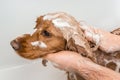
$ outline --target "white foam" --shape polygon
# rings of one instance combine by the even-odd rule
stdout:
[[[39,47],[43,48],[47,48],[47,45],[43,42],[42,41],[39,45]]]
[[[40,42],[38,41],[34,41],[36,42],[31,42],[31,45],[34,46],[39,46]]]
[[[89,25],[85,22],[83,21],[78,22],[80,23],[80,27],[84,30],[88,30],[90,26],[91,25]]]
[[[40,41],[35,41],[30,43],[32,44],[30,45],[35,46],[39,46],[41,48],[47,48],[47,46],[44,42]]]
[[[86,36],[87,37],[88,37],[92,38],[96,45],[97,44],[100,42],[100,35],[98,34],[96,34],[92,32],[87,31],[85,32]]]
[[[54,17],[50,15],[47,15],[43,17],[43,20],[51,20],[53,17],[54,19]]]
[[[85,31],[86,37],[92,37],[94,35],[90,32],[86,31],[86,33]]]
[[[120,66],[120,61],[116,62],[117,66],[115,71],[118,72],[119,72]]]
[[[100,35],[99,34],[95,34],[93,37],[93,38],[97,45],[100,41]]]
[[[66,21],[60,18],[59,18],[52,20],[52,23],[57,27],[70,27],[70,24]]]
[[[43,18],[43,20],[51,20],[55,18],[61,14],[51,15],[47,14],[49,15],[45,15]]]
[[[50,14],[52,15],[49,14],[44,16],[43,19],[43,20],[47,20],[45,19],[50,20],[51,20],[55,27],[59,28],[63,34],[63,36],[67,41],[71,38],[73,38],[75,40],[75,44],[80,45],[83,47],[85,47],[85,43],[83,39],[82,41],[79,35],[80,34],[79,31],[79,25],[72,17],[65,15],[67,14],[61,13],[59,14]]]

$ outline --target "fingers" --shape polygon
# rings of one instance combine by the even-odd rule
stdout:
[[[120,49],[120,36],[112,34],[111,33],[104,30],[95,28],[91,26],[84,22],[80,22],[80,27],[84,32],[85,36],[87,40],[92,42],[96,44],[97,45],[99,45],[99,49],[100,49],[105,52],[107,53],[111,53],[117,51],[119,51]]]
[[[119,51],[120,49],[120,36],[116,35],[110,33],[105,31],[101,31],[100,33],[102,36],[101,35],[101,40],[100,49],[108,53],[113,53],[111,52]]]
[[[99,29],[96,28],[82,21],[80,23],[80,27],[83,31],[85,35],[85,36],[87,39],[88,40],[96,44],[98,44],[100,40],[100,38]]]

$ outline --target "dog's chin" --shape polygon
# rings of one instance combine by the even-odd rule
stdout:
[[[41,52],[42,51],[38,52],[39,51],[32,52],[34,51],[30,52],[25,53],[27,52],[18,52],[16,51],[17,54],[22,57],[26,59],[30,59],[31,60],[41,58],[45,56],[50,53],[55,53],[57,51],[49,51],[45,52],[47,51]]]
[[[37,53],[33,53],[27,52],[28,53],[22,52],[23,53],[17,52],[16,53],[23,58],[32,60],[35,59],[40,58],[40,56],[43,56]]]

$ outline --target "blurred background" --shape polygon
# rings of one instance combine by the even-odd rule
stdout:
[[[10,45],[10,41],[16,37],[24,33],[29,33],[34,30],[33,29],[35,25],[36,18],[43,14],[54,12],[60,12],[58,11],[66,12],[70,14],[75,17],[78,21],[81,20],[86,21],[87,23],[99,28],[101,28],[110,31],[116,28],[120,27],[120,0],[0,0],[0,45],[1,43],[0,52],[0,80],[46,80],[66,80],[65,72],[58,69],[55,69],[49,62],[47,67],[43,67],[43,66],[41,63],[41,59],[33,60],[27,60],[17,55],[13,50]]]

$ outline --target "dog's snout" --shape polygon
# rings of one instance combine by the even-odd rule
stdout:
[[[20,49],[20,45],[18,41],[16,40],[12,40],[14,41],[10,41],[12,42],[10,43],[13,49],[15,50],[19,50]]]

